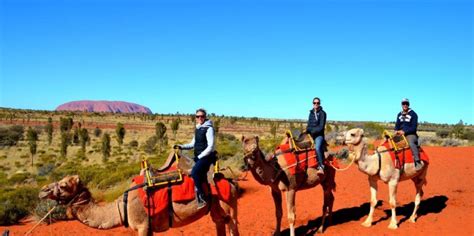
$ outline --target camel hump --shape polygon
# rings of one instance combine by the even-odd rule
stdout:
[[[171,167],[175,160],[175,153],[173,152],[171,152],[167,158],[167,159],[163,165],[157,169],[154,170],[157,172],[162,172],[166,171]]]

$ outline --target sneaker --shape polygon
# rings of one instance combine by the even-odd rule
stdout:
[[[422,169],[424,165],[423,161],[418,161],[416,162],[415,163],[415,170],[418,171]]]
[[[317,174],[325,175],[324,174],[324,167],[320,166],[318,166],[317,169]]]
[[[206,201],[202,195],[198,195],[197,198],[197,209],[199,209],[203,208],[207,206],[207,202]]]

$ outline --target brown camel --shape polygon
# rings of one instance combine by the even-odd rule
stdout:
[[[39,194],[40,199],[44,199],[48,198],[57,201],[61,204],[67,204],[67,210],[68,216],[72,219],[76,219],[88,226],[99,229],[108,229],[123,225],[123,196],[111,203],[105,204],[97,204],[92,197],[89,191],[81,182],[78,175],[74,176],[67,176],[58,182],[52,183],[43,187]],[[174,211],[172,222],[172,227],[177,228],[194,222],[207,214],[209,210],[213,221],[216,225],[217,235],[226,235],[226,226],[227,224],[231,235],[239,235],[237,224],[237,198],[238,194],[235,186],[231,183],[231,200],[227,203],[213,196],[210,202],[210,209],[205,207],[198,210],[196,199],[187,203],[172,203]],[[130,191],[128,198],[128,221],[131,228],[138,231],[138,235],[145,236],[149,234],[148,218],[145,207],[139,198],[137,191]],[[170,228],[168,213],[166,210],[152,218],[152,226],[151,228],[153,232],[163,232]],[[136,184],[132,183],[130,187],[134,187]]]
[[[377,181],[380,180],[389,185],[389,201],[391,209],[391,220],[388,228],[393,229],[399,228],[398,227],[395,208],[396,208],[396,195],[398,183],[405,180],[411,179],[414,183],[416,190],[415,205],[414,210],[410,218],[410,222],[415,223],[417,216],[417,212],[423,193],[422,187],[426,182],[426,176],[428,168],[428,164],[427,162],[421,170],[417,171],[415,169],[414,163],[405,163],[402,171],[394,166],[393,162],[390,155],[383,146],[378,147],[377,150],[379,154],[367,155],[367,146],[363,138],[364,131],[359,128],[348,130],[345,136],[345,142],[351,150],[350,158],[355,158],[354,162],[358,164],[359,170],[363,173],[368,175],[371,197],[370,211],[368,216],[362,225],[366,227],[371,227],[373,220],[373,215],[377,200],[376,196],[377,192]]]
[[[335,170],[331,168],[327,165],[324,176],[318,176],[316,168],[308,168],[306,173],[297,173],[294,175],[290,174],[287,163],[284,158],[266,158],[259,147],[259,140],[256,135],[255,137],[242,137],[243,148],[245,153],[244,158],[249,167],[251,172],[256,180],[263,185],[269,185],[275,206],[276,214],[276,224],[275,235],[279,235],[282,215],[282,191],[286,193],[286,200],[288,212],[288,219],[290,227],[290,235],[295,236],[295,230],[294,225],[296,216],[295,201],[295,196],[297,191],[314,187],[320,183],[324,192],[324,197],[322,223],[318,230],[322,234],[325,221],[326,215],[331,216],[334,199],[333,192],[335,188]]]

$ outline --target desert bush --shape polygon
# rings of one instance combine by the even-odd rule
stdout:
[[[13,126],[6,128],[0,127],[0,147],[9,146],[13,146],[17,144],[17,142],[23,138],[24,129],[23,126],[21,126],[15,125],[17,126]]]
[[[73,123],[74,123],[72,118],[71,117],[65,118],[61,117],[60,120],[60,129],[61,133],[65,133],[70,131],[72,129]]]
[[[34,207],[38,201],[38,194],[39,190],[37,188],[29,187],[21,187],[14,189],[4,188],[0,189],[0,225],[8,225],[17,224],[20,220],[28,215],[30,211],[32,211]]]
[[[38,176],[46,176],[54,170],[55,166],[55,164],[53,163],[47,163],[37,168],[38,172],[37,171]]]
[[[47,138],[49,146],[52,142],[53,135],[53,131],[54,127],[53,129],[52,119],[50,116],[48,119],[48,122],[46,126],[45,125],[45,130],[47,134]]]
[[[149,154],[152,154],[156,152],[156,145],[158,141],[158,139],[156,135],[153,136],[147,139],[143,146],[144,151]]]
[[[129,146],[134,148],[138,147],[139,144],[137,140],[132,140],[131,142],[130,140]]]
[[[12,185],[24,183],[27,179],[31,177],[31,174],[27,172],[25,173],[16,173],[9,178],[9,183]]]
[[[64,131],[61,135],[60,151],[61,157],[66,157],[67,153],[67,149],[70,142],[70,137],[69,133],[65,132]]]
[[[467,140],[472,141],[474,140],[474,132],[469,130],[466,130],[463,135],[462,138]]]
[[[451,139],[446,139],[442,142],[442,146],[454,147],[462,145],[462,142],[460,140],[456,139],[453,139],[449,138]]]
[[[381,136],[385,128],[384,126],[379,124],[375,122],[366,122],[363,127],[364,131],[364,135],[367,137],[371,137],[376,138]]]
[[[41,219],[42,218],[48,213],[51,208],[55,207],[55,208],[50,214],[45,222],[49,225],[49,220],[47,219],[51,219],[51,222],[54,222],[67,219],[66,211],[67,207],[64,205],[58,205],[56,201],[48,199],[44,199],[46,200],[40,200],[36,206],[34,210],[34,215],[37,220]]]
[[[436,136],[440,137],[441,138],[447,138],[449,136],[450,132],[447,130],[443,130],[445,129],[436,131]]]

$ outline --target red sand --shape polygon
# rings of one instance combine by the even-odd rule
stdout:
[[[370,228],[363,228],[360,224],[367,215],[369,207],[369,188],[366,176],[358,171],[355,165],[346,171],[337,173],[333,224],[327,228],[324,234],[331,235],[473,235],[474,231],[473,204],[473,182],[474,147],[424,147],[431,159],[427,177],[428,185],[424,187],[425,194],[418,212],[419,217],[417,223],[413,224],[407,220],[412,211],[415,194],[414,186],[411,181],[402,182],[398,189],[398,199],[397,218],[399,222],[399,229],[389,231],[388,227],[390,214],[388,201],[387,186],[379,181],[379,191],[378,198],[382,205],[375,210],[374,217],[375,224]],[[275,225],[274,208],[268,187],[259,185],[249,173],[246,181],[239,182],[240,187],[245,191],[239,201],[239,229],[242,235],[270,235]],[[297,212],[296,230],[298,235],[308,234],[313,235],[320,223],[322,210],[322,191],[319,186],[313,189],[297,192],[296,202]],[[66,221],[49,225],[40,225],[31,235],[66,235],[70,236],[81,235],[137,235],[132,230],[121,227],[109,230],[98,230],[89,228],[77,221]],[[214,227],[209,215],[192,224],[181,228],[168,230],[165,235],[215,235]],[[34,225],[30,222],[25,224],[6,227],[0,227],[0,233],[6,228],[10,229],[12,235],[22,235]],[[288,224],[286,218],[286,206],[283,206],[284,214],[282,222],[283,235],[288,234]]]

